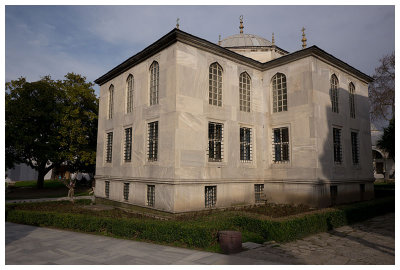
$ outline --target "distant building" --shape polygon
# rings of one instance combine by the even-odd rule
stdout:
[[[372,153],[374,176],[377,179],[384,179],[382,178],[388,179],[394,177],[395,167],[395,161],[388,157],[388,153],[376,146],[378,140],[380,139],[384,132],[378,129],[377,129],[375,125],[371,123],[371,133]]]
[[[38,172],[27,165],[23,163],[19,164],[15,164],[15,167],[12,169],[6,170],[6,179],[13,181],[24,181],[37,180],[38,176]],[[51,173],[51,171],[46,174],[44,179],[47,180],[51,178],[52,171]]]
[[[280,203],[306,204],[317,207],[373,198],[373,181],[368,94],[368,85],[372,78],[315,46],[306,48],[306,39],[303,31],[303,49],[290,53],[276,46],[273,37],[271,41],[255,35],[244,34],[242,23],[240,33],[226,38],[215,44],[177,29],[173,30],[140,52],[114,68],[95,81],[100,87],[95,197],[172,212],[182,212],[260,203],[265,201]]]

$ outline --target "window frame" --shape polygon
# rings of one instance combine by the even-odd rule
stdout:
[[[147,196],[146,205],[149,207],[155,207],[155,185],[147,185]]]
[[[114,99],[114,88],[115,88],[113,84],[111,84],[108,90],[108,119],[112,119],[113,115]]]
[[[285,74],[283,73],[277,72],[271,79],[272,107],[272,111],[273,113],[277,113],[281,112],[288,111],[288,103],[287,78]],[[281,100],[279,100],[279,97],[281,97]],[[278,86],[281,85],[280,89]],[[278,80],[279,78],[279,82],[278,84]]]
[[[214,208],[216,207],[217,199],[217,185],[213,185],[211,186],[205,186],[204,192],[205,196],[205,208]]]
[[[159,135],[159,122],[160,121],[156,120],[147,123],[147,162],[157,162],[158,160],[158,155]],[[150,132],[154,131],[154,133]],[[150,135],[154,134],[154,136]],[[154,125],[153,127],[151,126]]]
[[[223,162],[224,160],[224,123],[212,121],[208,121],[207,129],[208,139],[208,148],[207,150],[208,162],[214,163],[215,162]],[[211,133],[210,132],[210,125],[213,125],[214,127],[215,132]],[[220,127],[220,132],[219,132],[217,128],[219,125]],[[220,136],[221,137],[216,137],[219,135],[218,133],[220,133]],[[219,156],[218,153],[218,149],[219,151]],[[209,136],[212,135],[214,136]]]
[[[339,81],[336,75],[334,74],[332,74],[330,80],[330,96],[331,102],[332,112],[337,113],[339,113]]]
[[[360,156],[359,137],[359,132],[355,130],[351,130],[350,133],[351,148],[352,160],[352,164],[355,166],[359,166],[360,164]],[[355,146],[354,143],[353,134],[355,134]]]
[[[244,126],[240,126],[239,131],[239,156],[240,162],[245,163],[252,163],[253,161],[253,128],[251,127]],[[248,130],[249,133],[245,134]],[[243,137],[242,134],[242,130],[243,132]]]
[[[354,119],[356,118],[355,113],[355,87],[353,83],[351,81],[349,84],[349,101],[350,117]]]
[[[133,101],[134,89],[134,78],[132,74],[129,74],[126,81],[126,112],[127,114],[132,112],[133,111],[133,107],[134,99]]]
[[[239,76],[239,105],[240,111],[246,112],[250,112],[251,110],[251,79],[250,75],[246,72],[242,72]]]
[[[112,156],[113,144],[113,140],[114,136],[113,135],[113,131],[108,131],[107,133],[106,131],[105,146],[105,163],[111,164],[112,162]]]
[[[254,184],[255,203],[262,203],[265,201],[262,199],[263,195],[262,197],[264,190],[264,184]]]
[[[222,107],[223,103],[222,101],[223,99],[223,69],[221,65],[217,62],[215,62],[209,65],[209,96],[208,94],[209,105],[215,106],[218,107]]]
[[[149,71],[150,71],[149,96],[149,102],[150,106],[151,106],[159,104],[159,64],[158,62],[154,60],[150,66]]]
[[[275,164],[289,164],[291,161],[290,134],[290,130],[289,126],[279,126],[281,127],[276,127],[272,128],[272,162]],[[284,137],[283,136],[283,130],[287,130],[287,141],[283,141]],[[279,141],[277,141],[275,135],[276,135],[275,131],[276,131],[279,130]],[[279,161],[277,158],[277,148],[279,148]],[[287,159],[283,159],[286,155]],[[286,147],[287,151],[284,151]]]
[[[342,129],[343,128],[334,126],[333,128],[332,126],[333,142],[334,165],[342,165],[343,163],[343,156],[342,137]],[[335,134],[335,130],[340,132]],[[337,134],[339,134],[339,138],[337,140]]]
[[[123,197],[125,201],[128,201],[129,199],[129,190],[130,184],[129,182],[125,182],[124,184],[123,182]]]
[[[124,130],[123,156],[123,160],[125,163],[130,162],[132,161],[132,157],[133,139],[133,130],[132,126],[128,127],[125,127]],[[130,131],[127,135],[127,131],[130,130]],[[129,136],[129,137],[127,136],[128,134]],[[128,138],[129,140],[129,141],[127,140]],[[128,151],[129,149],[129,153]]]
[[[108,198],[109,198],[110,190],[110,181],[106,180],[108,181],[105,181],[105,197]]]

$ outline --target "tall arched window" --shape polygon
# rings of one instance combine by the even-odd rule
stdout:
[[[251,79],[249,75],[245,72],[244,72],[240,74],[239,83],[239,93],[240,107],[240,111],[250,112],[250,108],[251,102],[250,104],[251,98],[250,100],[251,94]]]
[[[287,90],[286,77],[285,75],[281,73],[276,73],[272,79],[272,83],[273,103],[273,112],[276,112],[287,111]]]
[[[350,83],[349,86],[349,100],[350,112],[350,116],[351,118],[355,118],[355,87],[353,83]]]
[[[158,62],[154,61],[150,67],[150,105],[158,104],[159,102],[159,66]]]
[[[133,108],[133,99],[134,81],[133,76],[134,75],[130,74],[127,79],[126,84],[127,96],[127,113],[128,113],[132,112]]]
[[[332,108],[332,112],[339,113],[338,96],[338,81],[337,77],[333,74],[331,77],[330,84],[331,84],[330,93]]]
[[[209,68],[209,104],[217,106],[222,106],[222,68],[219,64],[215,62],[215,63],[211,64]]]
[[[112,84],[109,88],[109,98],[108,102],[109,100],[108,109],[108,118],[111,119],[112,119],[113,109],[113,101],[114,87]]]

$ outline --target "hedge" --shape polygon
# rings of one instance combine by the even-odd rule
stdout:
[[[244,242],[251,241],[260,243],[272,240],[279,242],[293,241],[314,233],[323,232],[345,225],[361,221],[379,215],[394,211],[394,197],[392,197],[339,207],[335,209],[329,209],[279,220],[269,220],[258,218],[253,215],[236,214],[214,221],[183,221],[173,220],[163,221],[134,218],[123,218],[119,219],[78,214],[20,210],[10,208],[6,210],[6,221],[36,226],[45,226],[113,236],[131,239],[144,240],[186,247],[199,248],[214,251],[218,250],[217,234],[218,230],[237,230],[242,232]]]

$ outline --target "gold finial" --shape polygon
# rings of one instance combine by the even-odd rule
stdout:
[[[242,15],[239,17],[240,21],[240,27],[239,25],[240,30],[240,34],[243,34],[243,27],[244,29],[243,22],[243,15]]]
[[[221,45],[221,35],[219,35],[218,45]]]
[[[301,39],[302,43],[302,47],[303,49],[306,48],[307,45],[306,44],[307,38],[306,40],[305,33],[305,28],[303,27],[301,31],[302,31],[302,41]]]
[[[176,23],[176,29],[179,29],[179,18],[177,18]]]
[[[275,45],[274,33],[272,33],[272,45]]]

